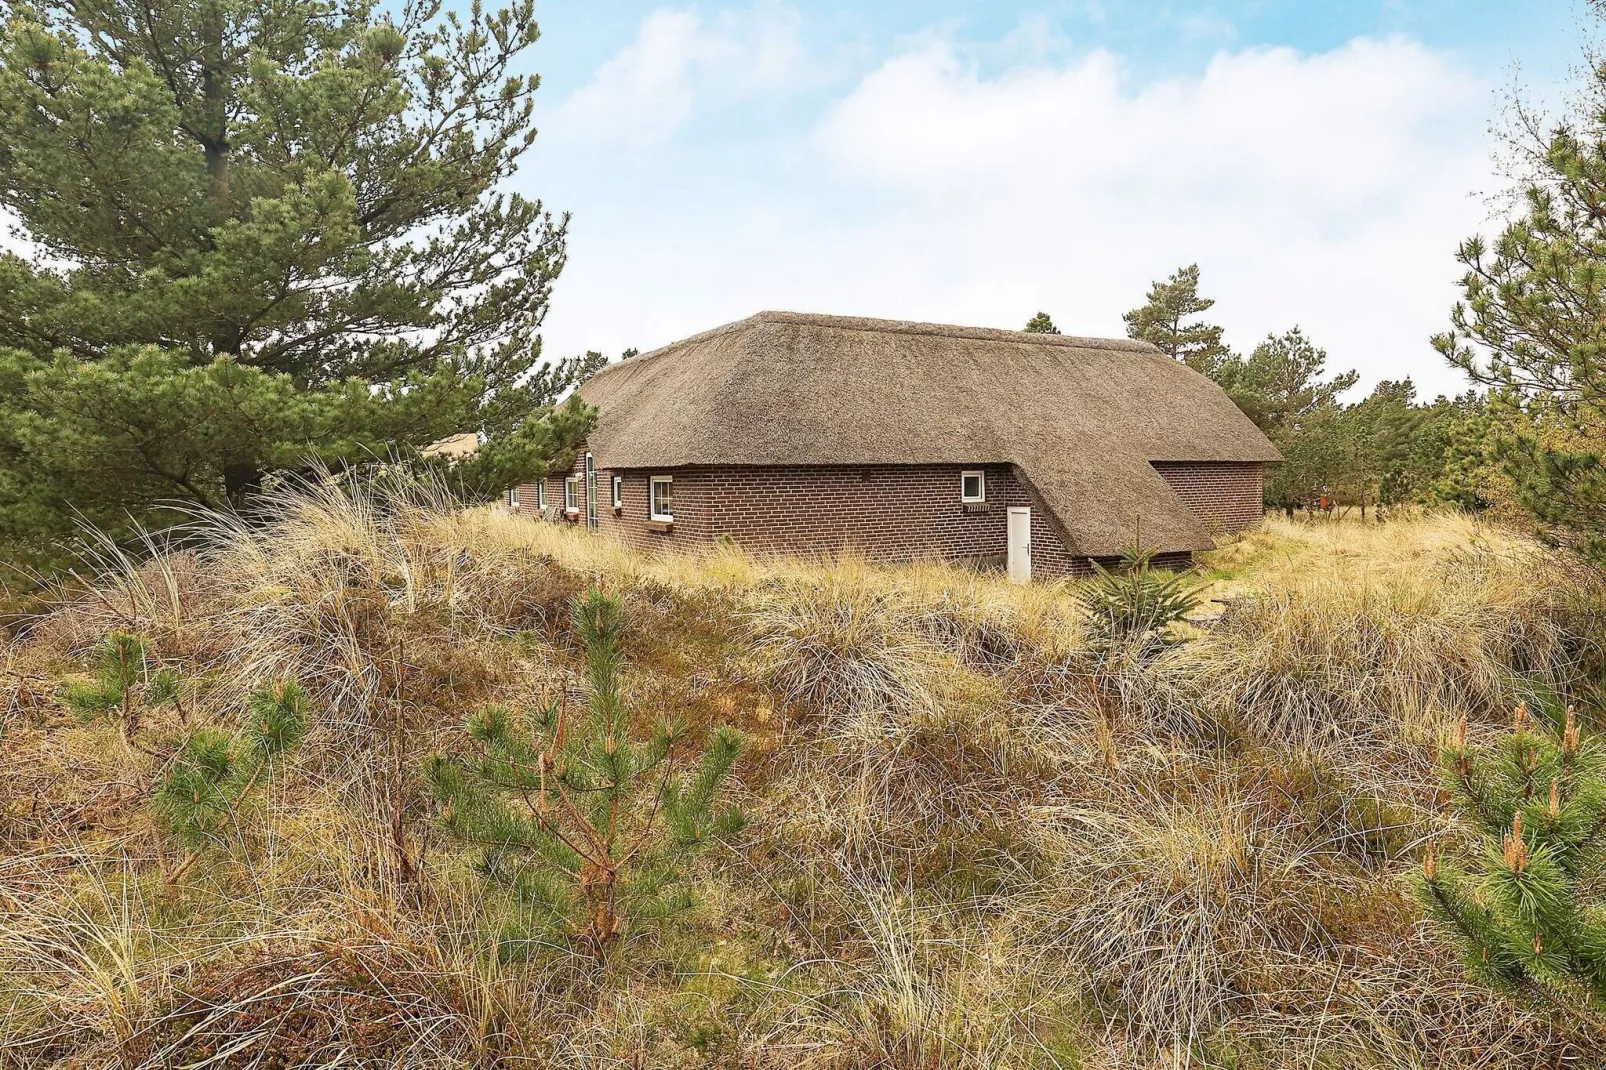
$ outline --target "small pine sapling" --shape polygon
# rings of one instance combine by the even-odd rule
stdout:
[[[589,701],[584,711],[572,710],[565,696],[522,719],[497,706],[479,711],[469,722],[470,755],[433,758],[426,769],[440,804],[443,825],[455,838],[483,849],[482,872],[525,907],[536,931],[562,932],[580,952],[600,961],[632,926],[658,924],[695,905],[687,875],[689,865],[710,843],[738,831],[745,819],[735,806],[719,806],[722,791],[743,743],[736,730],[721,726],[702,747],[693,746],[681,721],[663,718],[645,739],[636,738],[620,695],[622,604],[618,598],[594,589],[576,599],[571,616],[585,647]],[[526,938],[522,924],[508,927],[503,950],[514,951]]]
[[[308,728],[307,698],[297,683],[286,680],[254,691],[249,698],[250,720],[246,729],[235,736],[209,727],[191,734],[156,787],[150,804],[163,833],[184,853],[171,868],[164,865],[164,880],[171,897],[180,881],[209,850],[225,845],[238,828],[240,810],[263,780],[272,776],[276,761],[299,742]]]
[[[96,645],[90,656],[95,679],[68,684],[63,693],[64,702],[81,718],[111,717],[120,724],[125,739],[132,743],[146,711],[168,706],[180,706],[180,679],[175,669],[157,667],[144,639],[131,633],[118,631],[113,633]]]
[[[1525,703],[1515,710],[1511,732],[1493,746],[1470,747],[1464,717],[1441,753],[1444,782],[1455,812],[1471,835],[1465,846],[1453,850],[1430,840],[1416,885],[1419,897],[1442,930],[1460,946],[1471,972],[1495,988],[1537,1001],[1597,1034],[1606,1020],[1606,915],[1590,890],[1591,875],[1602,862],[1602,834],[1606,829],[1606,761],[1598,745],[1584,738],[1571,706],[1559,737],[1534,722]]]
[[[1135,544],[1124,553],[1119,568],[1112,570],[1094,562],[1095,576],[1080,587],[1076,598],[1088,615],[1089,626],[1097,644],[1106,648],[1135,646],[1147,650],[1163,644],[1169,628],[1196,608],[1200,600],[1199,588],[1182,576],[1153,568],[1154,552]]]

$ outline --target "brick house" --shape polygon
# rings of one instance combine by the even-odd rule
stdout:
[[[783,312],[765,312],[604,368],[581,388],[581,397],[598,408],[598,421],[572,472],[509,491],[508,507],[613,534],[638,547],[691,547],[725,537],[753,551],[829,555],[849,549],[884,563],[934,557],[1007,571],[1013,579],[1051,578],[1088,572],[1090,561],[1117,557],[1137,537],[1173,565],[1214,544],[1214,535],[1255,525],[1261,519],[1263,470],[1281,459],[1274,447],[1215,384],[1144,343]]]

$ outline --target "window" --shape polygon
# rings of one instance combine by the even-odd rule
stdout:
[[[653,476],[650,481],[650,519],[654,521],[673,522],[672,501],[672,476]]]
[[[519,487],[516,485],[509,489],[507,498],[509,506],[514,509],[520,508],[520,500]]]
[[[564,479],[564,508],[567,513],[578,513],[578,477],[572,475]]]
[[[537,491],[537,505],[538,509],[544,509],[546,506],[546,497],[545,493],[546,481],[544,476],[541,481],[536,485]]]
[[[611,482],[612,492],[612,504],[615,509],[621,509],[623,504],[622,493],[622,476],[618,475],[614,475]]]
[[[586,518],[587,526],[592,530],[598,530],[598,502],[597,473],[593,455],[588,452],[585,456],[585,484]]]
[[[986,484],[985,471],[962,471],[961,499],[965,503],[979,503],[986,501]]]

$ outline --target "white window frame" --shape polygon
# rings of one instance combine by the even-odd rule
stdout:
[[[544,476],[536,485],[537,493],[537,509],[543,509],[546,507],[546,498],[545,494],[546,480]]]
[[[967,470],[961,472],[961,502],[967,504],[982,503],[986,502],[986,472],[982,470]],[[965,491],[966,482],[972,477],[976,477],[979,485],[979,494],[975,496],[967,495]]]
[[[649,517],[651,521],[669,523],[674,522],[673,507],[673,476],[650,476],[649,481]],[[657,508],[657,502],[656,487],[661,484],[669,485],[670,504],[671,512],[667,513],[658,513]]]
[[[572,474],[564,478],[564,512],[570,514],[579,514],[579,477]]]
[[[508,504],[511,509],[518,509],[520,506],[520,501],[519,486],[515,484],[509,488],[508,495]]]
[[[587,527],[591,530],[598,530],[598,476],[593,453],[587,452],[584,457],[584,508]]]
[[[623,507],[622,476],[616,474],[611,477],[611,497],[613,508],[618,509]]]

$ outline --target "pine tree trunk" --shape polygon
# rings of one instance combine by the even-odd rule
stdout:
[[[214,226],[229,218],[231,207],[229,182],[226,77],[223,65],[224,16],[220,5],[211,5],[204,19],[202,90],[205,113],[205,127],[202,137]]]
[[[262,486],[263,472],[254,462],[228,462],[222,467],[226,495],[231,505],[238,508],[260,493]]]
[[[220,227],[233,217],[232,205],[228,119],[228,73],[225,69],[224,38],[224,15],[220,5],[212,5],[203,20],[203,65],[201,77],[204,118],[200,136],[208,179],[208,195],[212,227]],[[210,343],[213,357],[239,354],[243,341],[240,330],[233,324],[221,321],[212,324]],[[229,498],[239,503],[232,490]]]

